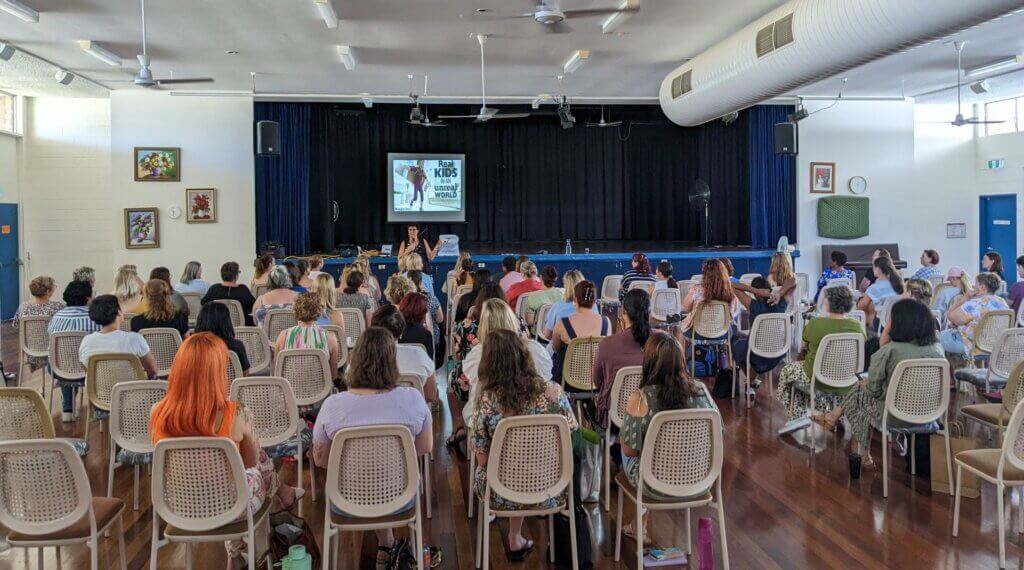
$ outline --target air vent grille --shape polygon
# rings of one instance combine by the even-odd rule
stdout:
[[[692,76],[692,70],[689,70],[673,79],[671,87],[671,95],[673,99],[677,98],[691,91],[692,89],[692,84],[691,80]]]
[[[791,13],[774,23],[774,44],[776,50],[794,41],[793,30],[793,14]]]
[[[759,30],[756,37],[756,48],[758,57],[763,57],[774,50],[773,30],[774,23]]]
[[[758,58],[763,57],[780,48],[793,42],[795,38],[793,32],[793,14],[790,13],[777,21],[759,30],[756,36],[756,50]]]

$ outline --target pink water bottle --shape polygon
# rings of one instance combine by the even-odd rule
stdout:
[[[698,523],[697,551],[698,565],[698,570],[713,570],[715,565],[713,548],[714,534],[711,517],[701,517]]]

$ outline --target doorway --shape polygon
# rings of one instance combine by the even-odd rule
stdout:
[[[991,251],[995,251],[1002,257],[1004,269],[1004,276],[1009,286],[1017,281],[1016,267],[1015,260],[1017,256],[1017,207],[1015,194],[981,196],[979,206],[980,249],[979,254],[979,263],[982,256]]]

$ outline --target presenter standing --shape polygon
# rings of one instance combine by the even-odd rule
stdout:
[[[424,239],[419,237],[419,227],[415,224],[409,224],[407,227],[407,239],[401,242],[399,250],[399,259],[410,253],[415,253],[419,255],[423,262],[423,270],[426,274],[430,272],[430,263],[436,256],[444,242],[438,242],[432,248]]]

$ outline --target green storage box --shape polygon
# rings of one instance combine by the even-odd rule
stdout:
[[[830,196],[821,198],[817,201],[817,223],[818,235],[822,237],[840,239],[854,239],[869,235],[869,198],[858,196]]]

